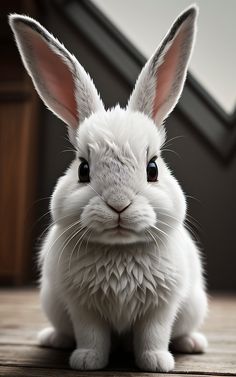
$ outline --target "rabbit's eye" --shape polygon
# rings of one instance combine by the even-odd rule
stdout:
[[[156,163],[153,159],[151,160],[150,160],[147,166],[147,181],[149,182],[153,182],[157,181],[158,175],[158,168]]]
[[[79,182],[83,182],[82,183],[86,182],[90,182],[90,174],[89,176],[90,171],[88,162],[85,160],[83,161],[82,161],[79,167],[78,176],[79,174]]]

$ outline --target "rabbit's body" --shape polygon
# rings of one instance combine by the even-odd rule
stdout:
[[[157,317],[155,326],[165,325],[166,331],[171,328],[172,348],[182,352],[201,352],[206,346],[206,340],[199,334],[193,332],[202,324],[207,308],[207,303],[197,249],[185,228],[181,226],[171,233],[171,237],[166,243],[165,247],[160,247],[157,258],[156,245],[150,242],[145,248],[144,254],[144,244],[128,245],[100,245],[83,241],[78,254],[76,248],[72,257],[70,256],[80,236],[74,239],[62,252],[61,246],[67,243],[70,232],[66,232],[62,238],[61,234],[66,230],[62,227],[54,225],[48,235],[42,251],[46,253],[43,259],[41,295],[42,305],[45,312],[58,333],[53,330],[45,329],[40,335],[40,341],[45,345],[53,347],[65,348],[73,345],[76,333],[87,339],[93,339],[89,342],[91,348],[81,357],[71,358],[72,366],[83,368],[101,368],[106,364],[110,345],[109,332],[114,331],[119,333],[132,332],[136,354],[141,355],[146,339],[140,336],[139,331],[152,315]],[[139,366],[146,369],[156,369],[156,361],[140,361]],[[93,340],[94,325],[99,326],[100,331],[104,331],[101,339]],[[172,358],[169,363],[159,364],[159,368],[168,369],[173,362]],[[67,313],[76,313],[76,321],[73,328],[71,318]],[[98,352],[96,358],[89,362],[89,355]],[[148,335],[155,340],[155,331]],[[92,323],[89,315],[93,311]],[[162,341],[166,343],[166,333]],[[105,327],[101,326],[100,317]],[[167,318],[167,312],[172,314]],[[83,315],[80,320],[81,310]],[[168,248],[168,256],[165,254]]]
[[[70,359],[71,366],[76,369],[99,369],[107,366],[111,344],[111,332],[122,333],[132,333],[136,363],[141,369],[153,371],[168,371],[174,368],[174,359],[169,350],[170,341],[174,349],[184,352],[203,352],[207,344],[205,337],[195,332],[201,324],[206,314],[207,302],[198,249],[185,228],[186,203],[184,194],[162,158],[161,149],[165,141],[163,122],[177,102],[182,90],[193,41],[196,12],[194,6],[182,14],[172,27],[159,48],[142,70],[126,109],[122,109],[118,106],[106,112],[92,81],[78,62],[67,50],[40,25],[29,17],[13,15],[10,20],[25,66],[32,78],[38,93],[49,108],[67,123],[70,139],[75,148],[75,159],[65,174],[59,180],[52,196],[51,209],[53,223],[43,244],[40,256],[42,306],[53,327],[41,331],[39,338],[41,346],[67,347],[77,343]]]
[[[43,258],[42,279],[42,300],[45,292],[47,297],[47,284],[54,287],[50,301],[61,301],[63,309],[71,305],[86,307],[95,311],[110,323],[112,329],[118,332],[128,331],[142,316],[150,310],[156,311],[175,300],[175,314],[185,311],[185,306],[189,299],[193,297],[199,289],[199,297],[203,288],[200,265],[197,250],[186,230],[182,226],[172,233],[173,240],[167,241],[166,246],[159,249],[158,258],[155,244],[150,243],[146,245],[145,254],[143,244],[129,245],[117,245],[107,246],[84,242],[80,247],[79,254],[74,247],[81,236],[76,237],[62,252],[61,245],[66,244],[69,234],[73,236],[73,232],[66,232],[63,238],[61,235],[65,229],[55,224],[50,231],[44,246],[43,252],[51,251]],[[182,329],[174,326],[172,330],[173,335],[182,335]],[[196,324],[194,316],[190,325],[194,329]],[[47,300],[43,305],[47,313]],[[199,316],[196,323],[201,322],[203,318]],[[167,258],[165,247],[169,249]],[[174,258],[178,249],[178,258]],[[196,301],[197,306],[202,304],[197,300]],[[49,246],[55,242],[54,247]],[[74,254],[70,256],[74,248]]]

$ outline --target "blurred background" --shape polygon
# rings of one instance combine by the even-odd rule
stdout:
[[[178,14],[187,6],[191,4],[191,0],[122,0],[31,0],[2,0],[0,7],[0,31],[1,49],[0,74],[0,284],[7,285],[35,284],[38,278],[36,262],[40,243],[50,221],[48,210],[49,199],[58,178],[68,166],[73,157],[63,123],[50,113],[39,100],[23,67],[7,21],[7,14],[14,12],[24,13],[37,19],[62,42],[76,56],[92,77],[107,107],[111,107],[118,102],[122,105],[126,104],[137,77],[144,63],[159,43]],[[187,81],[180,103],[166,124],[169,141],[164,152],[165,158],[187,195],[188,207],[188,224],[201,249],[206,272],[207,284],[210,291],[236,291],[236,113],[235,109],[236,95],[236,49],[235,45],[236,33],[235,15],[236,5],[235,0],[197,0],[200,10],[198,35]]]

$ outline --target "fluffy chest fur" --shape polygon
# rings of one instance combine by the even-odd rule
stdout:
[[[70,268],[64,274],[64,283],[69,295],[73,295],[73,300],[77,300],[81,304],[98,311],[118,331],[122,331],[128,328],[138,317],[143,315],[151,306],[157,306],[161,300],[166,301],[175,283],[175,272],[171,267],[168,261],[159,255],[155,247],[151,243],[145,251],[142,246],[136,245],[132,247],[123,246],[109,247],[94,245],[90,245],[86,251],[80,250],[79,254],[73,257]]]

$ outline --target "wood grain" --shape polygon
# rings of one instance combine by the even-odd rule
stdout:
[[[153,376],[156,374],[144,373],[140,373],[135,366],[132,354],[122,353],[117,353],[112,355],[107,371],[86,373],[74,372],[69,369],[68,362],[70,351],[66,351],[38,347],[36,339],[37,331],[44,327],[48,323],[40,308],[39,299],[37,290],[28,289],[26,290],[0,290],[0,376],[52,376],[63,375],[71,377],[76,376],[80,377],[87,376],[105,376],[109,377],[114,376],[132,377],[137,376]],[[210,299],[210,306],[208,319],[205,324],[204,329],[209,341],[209,348],[206,354],[200,355],[175,355],[176,365],[172,375],[181,375],[186,374],[191,375],[236,375],[236,297],[230,296],[216,296]]]
[[[31,254],[31,242],[32,234],[29,230],[33,220],[33,213],[29,211],[32,205],[34,199],[36,172],[35,166],[36,162],[37,106],[38,101],[35,95],[25,96],[26,91],[22,82],[22,100],[17,100],[9,98],[7,102],[1,100],[0,105],[0,196],[0,225],[1,229],[0,248],[0,279],[18,283],[22,281],[26,278],[30,266]],[[0,92],[3,98],[4,94],[0,84]]]
[[[69,377],[138,377],[167,377],[168,374],[161,373],[155,374],[157,373],[127,372],[111,372],[103,371],[85,372],[81,372],[70,370],[65,369],[60,371],[46,368],[24,368],[24,369],[17,367],[3,367],[0,371],[0,376],[13,377],[43,377],[47,376],[54,377],[62,376]],[[171,377],[176,377],[180,376],[183,377],[183,374],[175,373],[170,373],[168,376]],[[188,377],[196,377],[196,374],[188,374]],[[199,377],[205,377],[205,375],[198,374]]]

